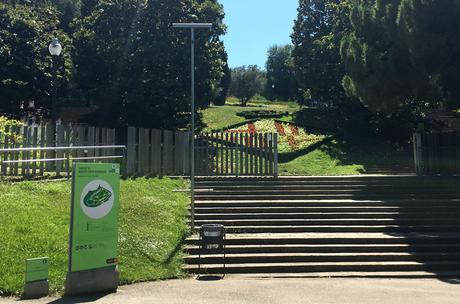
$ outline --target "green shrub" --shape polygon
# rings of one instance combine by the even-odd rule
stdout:
[[[243,117],[246,119],[250,119],[269,118],[280,118],[284,116],[290,114],[287,112],[281,112],[270,110],[256,110],[252,111],[244,111],[237,113],[238,116]]]

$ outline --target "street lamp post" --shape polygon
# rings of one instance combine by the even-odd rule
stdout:
[[[62,46],[57,38],[53,38],[49,46],[49,51],[52,58],[52,81],[51,88],[52,86],[51,103],[51,116],[53,133],[53,138],[55,139],[56,132],[57,112],[57,104],[56,106],[57,98],[57,57],[61,55],[62,50]]]
[[[185,28],[191,30],[191,137],[190,170],[191,188],[190,192],[191,198],[191,227],[193,231],[195,224],[195,29],[212,29],[212,23],[173,23],[173,28]]]

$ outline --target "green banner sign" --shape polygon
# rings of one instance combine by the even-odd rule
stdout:
[[[25,279],[26,283],[34,282],[37,281],[48,280],[49,265],[48,261],[48,257],[44,257],[40,258],[26,259],[26,272]]]
[[[75,163],[73,170],[72,197],[70,240],[70,261],[69,270],[72,272],[107,267],[117,264],[118,220],[119,200],[120,168],[118,164],[105,164]]]

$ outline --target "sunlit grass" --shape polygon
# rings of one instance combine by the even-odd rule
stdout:
[[[25,259],[44,256],[50,256],[50,284],[52,292],[59,292],[63,289],[67,266],[71,182],[47,182],[0,183],[0,294],[17,294],[23,290]],[[163,179],[141,179],[121,181],[121,198],[119,252],[121,283],[174,278],[182,276],[181,263],[181,243],[187,232],[186,217],[188,198],[186,194],[173,192],[174,189],[185,187],[184,180]]]
[[[271,110],[281,112],[289,112],[290,114],[280,118],[287,121],[292,121],[292,114],[296,112],[300,107],[295,102],[271,101],[260,99],[251,100],[246,107],[241,106],[241,105],[237,98],[229,97],[225,106],[214,106],[201,111],[204,125],[203,131],[208,132],[212,130],[218,130],[246,121],[246,119],[237,115],[239,113],[244,111],[267,110]]]

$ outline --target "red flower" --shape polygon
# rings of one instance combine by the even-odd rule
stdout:
[[[281,136],[285,136],[286,134],[284,128],[282,124],[278,122],[275,122],[275,126],[277,130],[277,131]]]
[[[288,136],[288,141],[289,145],[293,150],[297,148],[297,143],[295,138],[293,137],[295,136],[290,135],[292,136]]]
[[[289,125],[292,135],[296,136],[299,135],[299,131],[298,127],[292,124],[289,124]]]

